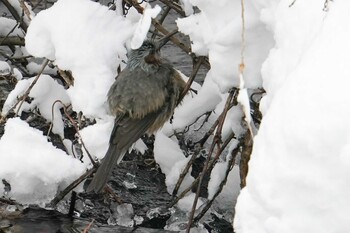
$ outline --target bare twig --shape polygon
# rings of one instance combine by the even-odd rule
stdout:
[[[191,158],[188,162],[186,166],[182,171],[177,182],[173,191],[172,195],[175,196],[177,195],[178,190],[180,187],[183,181],[191,166],[196,158],[198,154],[198,153],[194,152],[191,157]]]
[[[30,12],[28,8],[24,2],[24,0],[19,0],[20,4],[20,6],[22,9],[24,13],[28,18],[30,21],[31,19],[31,17]]]
[[[235,135],[232,131],[225,141],[216,152],[216,156],[210,161],[208,166],[208,170],[212,170],[213,166],[214,167],[218,160],[220,156],[231,141],[234,137],[235,139]]]
[[[221,135],[222,129],[227,113],[236,101],[239,91],[237,88],[232,88],[229,94],[224,108],[222,113],[220,115],[220,120],[217,127],[216,133],[214,137],[209,151],[208,156],[204,164],[202,171],[199,176],[200,177],[199,182],[197,188],[195,199],[194,199],[187,226],[186,233],[189,233],[193,222],[194,215],[196,208],[200,192],[200,188],[203,180],[206,173],[209,169],[210,159],[216,145],[220,149],[218,150],[223,150],[223,148],[221,145]]]
[[[40,5],[43,0],[39,0],[36,4],[32,6],[32,10],[34,10]]]
[[[28,25],[24,22],[22,18],[17,12],[15,8],[10,4],[8,0],[0,0],[5,5],[17,22],[19,22],[20,26],[23,30],[23,31],[27,32]]]
[[[192,183],[189,187],[188,187],[179,195],[173,200],[172,201],[168,206],[168,208],[171,208],[172,207],[181,199],[190,191],[191,191],[194,186],[199,182],[200,176],[198,176]]]
[[[184,98],[191,86],[195,78],[202,63],[204,62],[205,58],[206,57],[200,56],[198,60],[195,64],[191,74],[182,93],[181,92],[180,100]]]
[[[186,53],[191,56],[194,61],[197,58],[195,54],[193,53],[192,52],[190,48],[186,46],[185,45],[184,43],[175,37],[171,37],[170,39],[172,42]],[[152,20],[152,25],[159,31],[165,35],[169,34],[169,31],[162,26],[157,20],[153,19]],[[210,64],[207,57],[204,58],[203,65],[208,69],[210,69]]]
[[[88,233],[92,226],[95,220],[96,219],[92,219],[92,220],[84,230],[83,233]]]
[[[12,36],[10,37],[0,37],[0,45],[11,46],[25,46],[25,42],[24,38],[23,38],[16,36]]]
[[[65,196],[82,182],[88,177],[92,175],[97,169],[97,167],[93,167],[89,170],[88,170],[82,175],[78,178],[62,191],[50,202],[49,206],[53,207],[57,205],[57,203],[61,201]]]
[[[75,121],[74,120],[70,115],[67,110],[68,106],[66,106],[61,100],[57,100],[53,103],[52,108],[52,114],[53,114],[53,113],[53,108],[56,103],[60,103],[63,106],[64,112],[66,116],[69,120],[75,129],[76,130],[76,134],[78,135],[80,142],[85,150],[90,160],[94,167],[97,167],[97,165],[92,156],[86,147],[84,142],[79,132],[79,128]],[[53,120],[54,115],[53,115],[52,116],[52,121],[49,130],[49,132],[50,132],[52,128]],[[47,134],[49,135],[49,133]]]
[[[202,147],[204,144],[208,139],[214,132],[221,118],[221,116],[219,116],[217,120],[216,120],[212,126],[206,133],[203,137],[202,139],[201,139],[197,142],[195,143],[199,143]]]
[[[248,173],[248,164],[252,150],[253,142],[252,132],[250,127],[249,122],[247,122],[243,119],[244,122],[247,129],[244,138],[243,142],[241,158],[240,163],[240,170],[241,186],[242,188],[246,186],[246,177]],[[243,79],[243,72],[245,67],[244,62],[245,40],[245,8],[244,0],[241,0],[241,21],[242,25],[241,38],[241,63],[239,66],[239,74],[242,79]]]
[[[159,0],[163,3],[169,7],[171,7],[173,9],[179,14],[183,17],[187,16],[186,15],[184,11],[182,9],[180,5],[173,1],[167,0]]]
[[[195,223],[199,221],[209,209],[216,198],[221,192],[227,181],[228,177],[228,176],[234,165],[236,157],[239,151],[240,145],[239,147],[239,143],[236,148],[231,151],[231,156],[228,162],[227,161],[227,165],[224,179],[221,181],[218,189],[211,200],[209,200],[203,208],[202,208],[200,213],[194,218],[193,222]]]
[[[205,123],[207,123],[212,113],[213,112],[208,112],[203,115],[205,115],[205,119],[203,120],[201,125],[196,129],[193,129],[193,131],[198,131],[203,127]]]
[[[16,115],[18,115],[18,111],[19,111],[23,103],[30,93],[31,90],[34,86],[43,72],[46,66],[48,65],[49,61],[48,59],[45,59],[43,64],[39,72],[29,87],[26,91],[22,96],[22,97],[18,99],[20,99],[19,106],[16,112]],[[16,103],[15,107],[17,105]]]
[[[245,134],[243,138],[242,149],[240,164],[239,163],[240,169],[240,174],[241,184],[241,188],[244,188],[246,185],[246,179],[248,172],[249,168],[248,163],[250,159],[251,154],[253,145],[253,138],[251,133],[249,129],[248,129]]]
[[[69,208],[68,215],[70,218],[73,218],[75,206],[77,193],[74,191],[73,190],[71,196],[70,200],[70,204]]]
[[[159,22],[161,25],[164,21],[166,17],[169,13],[171,9],[169,6],[166,6],[166,8],[163,12],[159,20]],[[158,33],[157,34],[158,30],[156,29],[155,29],[152,35],[152,39],[154,39]]]
[[[290,7],[291,7],[295,4],[296,0],[293,0],[289,6]]]
[[[125,2],[134,7],[138,12],[138,13],[143,14],[144,8],[136,1],[138,0],[122,0]]]
[[[324,4],[323,11],[327,12],[329,9],[329,2],[334,0],[325,0]]]
[[[194,124],[198,122],[198,120],[202,118],[204,116],[206,116],[201,125],[198,129],[194,129],[194,131],[198,131],[208,120],[212,112],[207,112],[197,117],[193,122],[186,126],[184,130],[181,132],[179,132],[180,133],[187,133],[189,131],[190,127],[194,125]],[[176,132],[176,130],[172,135],[168,136],[171,137],[178,134],[178,132]]]
[[[6,45],[6,43],[4,43],[4,40],[8,38],[9,38],[10,34],[18,27],[19,23],[17,22],[13,28],[7,33],[7,35],[0,40],[0,45]]]
[[[50,134],[52,130],[54,122],[54,116],[55,118],[54,111],[54,105],[55,107],[56,103],[59,103],[63,105],[63,107],[66,107],[62,104],[64,103],[60,100],[57,100],[52,104],[51,109],[51,121],[50,126],[48,130],[47,136],[49,137]]]
[[[122,204],[123,202],[121,198],[117,196],[111,187],[110,187],[107,183],[104,188],[105,191],[110,194],[113,198],[118,204]]]

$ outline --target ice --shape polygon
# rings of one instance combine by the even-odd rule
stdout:
[[[171,215],[167,222],[166,226],[164,228],[165,230],[177,232],[185,232],[186,229],[188,224],[188,214],[185,212],[177,208],[172,208],[171,211]],[[200,225],[196,227],[192,227],[190,230],[191,233],[193,232],[198,233],[208,233],[208,232],[202,224],[197,224]]]
[[[124,181],[123,182],[123,186],[128,189],[136,189],[137,187],[135,183],[135,175],[133,174],[127,173]]]
[[[114,211],[113,215],[116,219],[117,224],[120,226],[129,227],[133,227],[134,225],[134,219],[133,221],[134,215],[134,211],[132,205],[130,204],[124,203],[126,204],[122,204],[118,205]]]

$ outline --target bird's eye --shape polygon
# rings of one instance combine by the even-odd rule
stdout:
[[[150,43],[146,43],[148,44],[145,44],[145,48],[150,49],[154,48],[152,47],[154,46]]]

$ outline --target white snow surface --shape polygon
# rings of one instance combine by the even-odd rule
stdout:
[[[166,175],[166,183],[168,192],[172,193],[175,187],[177,181],[180,175],[182,170],[186,165],[189,159],[190,158],[186,158],[179,146],[177,140],[169,137],[165,135],[163,131],[161,131],[156,134],[156,138],[154,144],[154,155],[155,159],[161,168],[162,172]],[[183,189],[181,187],[185,188],[192,183],[194,179],[187,174],[180,188],[180,193]]]
[[[84,172],[85,166],[79,161],[69,156],[61,150],[56,148],[44,137],[42,132],[29,126],[28,124],[18,118],[8,119],[5,128],[5,132],[0,141],[0,177],[10,183],[11,187],[11,191],[7,195],[19,202],[31,204],[33,203],[40,204],[50,201],[59,189],[63,189],[71,182]],[[1,196],[4,192],[4,187],[0,184],[0,190]]]
[[[2,76],[6,76],[11,75],[11,70],[12,70],[10,65],[6,62],[2,61],[0,61],[0,75]]]
[[[146,4],[144,10],[143,15],[142,15],[140,20],[139,21],[138,26],[134,33],[134,35],[131,41],[131,48],[134,49],[138,49],[142,44],[147,35],[149,29],[151,25],[151,19],[154,18],[160,13],[161,9],[159,5],[157,5],[153,8],[148,4]]]
[[[201,12],[177,20],[177,24],[181,32],[190,36],[192,44],[192,51],[198,55],[208,55],[211,66],[211,68],[207,74],[202,87],[194,98],[188,101],[184,102],[174,114],[174,124],[173,128],[176,130],[182,129],[193,122],[199,117],[207,112],[213,111],[218,114],[222,112],[228,95],[227,92],[233,87],[239,88],[241,85],[239,75],[239,65],[241,62],[241,49],[243,45],[241,39],[241,8],[240,1],[226,1],[218,2],[207,0],[203,1],[193,0],[187,0],[185,4],[197,6]],[[245,50],[244,88],[256,88],[262,86],[261,72],[260,71],[262,64],[273,44],[272,34],[268,31],[263,23],[259,19],[259,8],[250,2],[245,2],[245,30],[246,28],[244,45]],[[249,108],[237,106],[229,111],[227,117],[236,121],[226,120],[223,130],[223,141],[231,130],[238,136],[243,132],[242,127],[237,124],[243,116],[242,109],[249,113]]]
[[[181,32],[190,36],[192,44],[192,51],[198,55],[208,55],[210,60],[211,68],[207,75],[212,77],[213,81],[217,84],[221,92],[226,92],[232,87],[239,87],[238,67],[241,61],[241,33],[242,29],[241,22],[241,8],[240,1],[232,1],[191,0],[183,2],[188,2],[194,6],[196,6],[202,11],[188,17],[177,20],[177,24]],[[246,67],[245,72],[245,82],[247,88],[255,88],[261,86],[261,76],[260,71],[261,65],[266,57],[269,50],[272,46],[273,41],[271,35],[266,29],[264,25],[258,19],[259,13],[249,0],[245,4],[246,19],[245,62]]]
[[[350,208],[350,168],[350,124],[348,120],[350,109],[347,107],[350,101],[348,91],[350,72],[350,30],[348,10],[350,6],[350,1],[329,1],[329,12],[323,12],[323,1],[312,0],[311,1],[297,1],[290,7],[291,1],[259,1],[262,7],[261,17],[273,31],[277,43],[264,64],[263,73],[264,86],[268,93],[264,100],[264,116],[259,133],[256,137],[249,167],[247,187],[242,190],[236,208],[235,233],[293,233],[297,232],[322,233],[350,232],[350,216],[348,212]]]
[[[74,79],[74,85],[67,90],[74,110],[83,112],[86,116],[97,117],[103,117],[107,114],[104,104],[108,90],[117,74],[117,68],[122,59],[126,58],[126,45],[132,37],[137,23],[117,14],[106,7],[92,1],[84,0],[60,0],[52,7],[39,13],[32,21],[28,30],[26,37],[26,48],[30,54],[39,57],[45,57],[55,62],[60,69],[72,71]],[[147,25],[143,24],[138,27],[147,27]]]
[[[16,21],[15,20],[3,17],[0,17],[0,26],[1,24],[0,31],[0,36],[4,36],[3,37],[8,35],[13,36],[19,36],[23,37],[24,35],[24,33],[19,29]]]
[[[15,110],[19,115],[23,111],[33,110],[35,107],[39,110],[41,115],[50,122],[53,122],[52,132],[57,134],[64,138],[64,126],[61,113],[59,108],[63,108],[62,103],[67,106],[69,103],[69,98],[65,90],[62,85],[58,84],[51,76],[47,75],[41,75],[36,83],[33,87],[28,96],[34,99],[29,103],[24,101],[19,110],[20,105],[16,106]],[[5,102],[2,110],[2,114],[6,114],[16,103],[19,96],[22,96],[29,87],[34,80],[36,78],[32,76],[32,78],[20,80],[13,91],[9,95]]]

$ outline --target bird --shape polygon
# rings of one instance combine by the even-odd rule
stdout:
[[[146,39],[138,49],[133,49],[128,52],[128,59],[126,67],[118,74],[116,79],[110,88],[107,95],[107,100],[111,114],[115,117],[113,130],[112,130],[109,142],[109,147],[86,191],[98,193],[102,191],[111,175],[114,166],[120,162],[127,151],[142,135],[155,133],[173,116],[174,110],[181,101],[181,97],[186,85],[179,72],[173,68],[173,66],[160,55],[160,49],[170,38],[166,36],[157,41]]]

